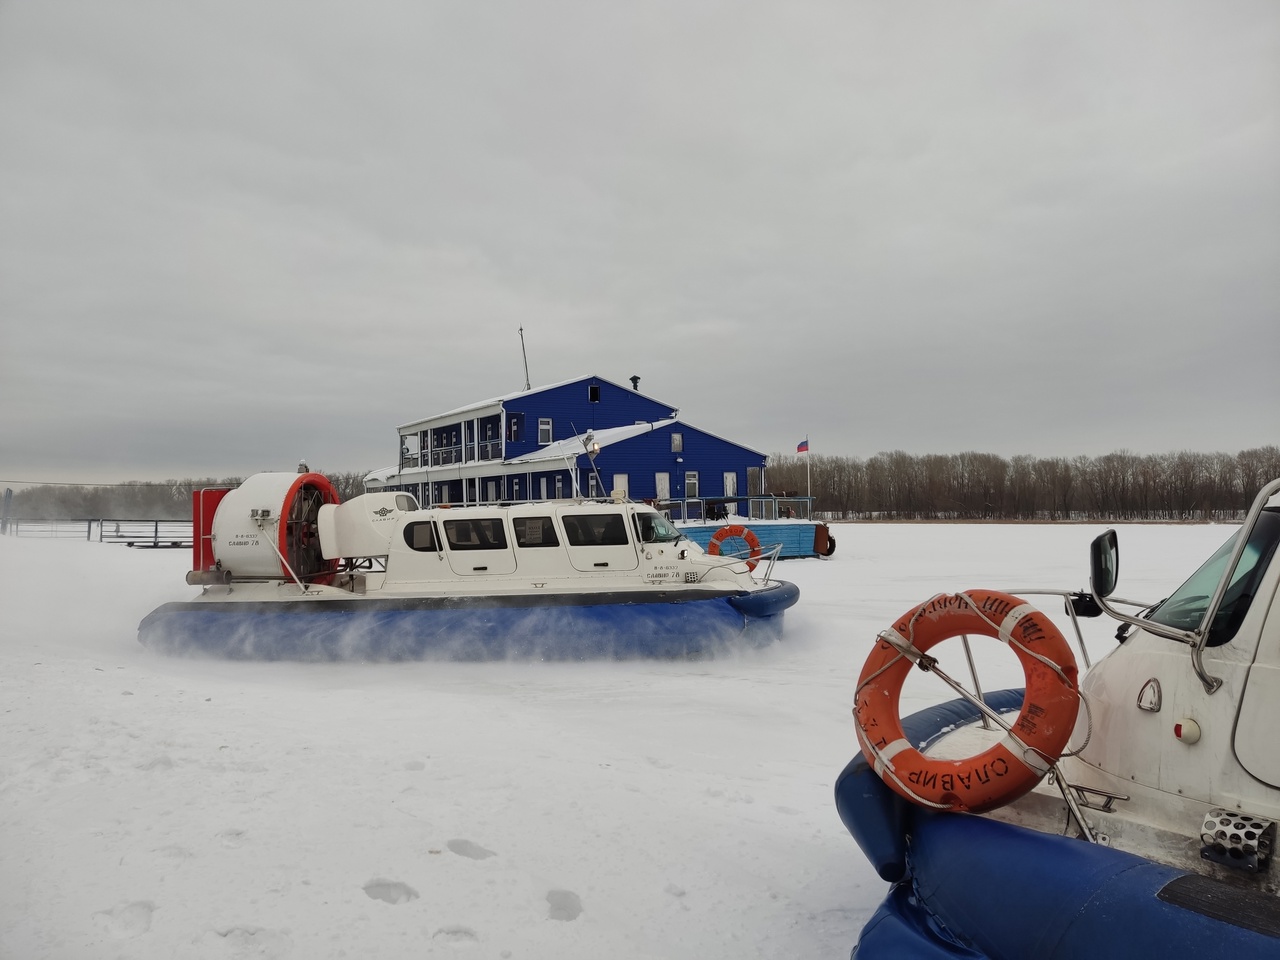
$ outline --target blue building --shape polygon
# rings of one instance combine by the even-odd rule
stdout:
[[[619,495],[635,500],[668,501],[730,500],[763,493],[766,455],[691,426],[679,418],[679,409],[640,394],[636,376],[631,390],[595,375],[486,400],[399,426],[399,464],[373,472],[365,480],[366,490],[403,490],[413,493],[423,505],[452,505]]]

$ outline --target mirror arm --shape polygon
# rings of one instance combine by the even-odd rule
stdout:
[[[1222,686],[1222,679],[1210,676],[1203,664],[1203,654],[1207,633],[1204,628],[1204,622],[1195,631],[1185,631],[1124,613],[1114,607],[1104,598],[1099,596],[1091,582],[1091,591],[1094,599],[1107,614],[1122,622],[1133,625],[1151,634],[1186,644],[1192,647],[1191,657],[1193,668],[1208,694],[1212,694]]]
[[[1092,597],[1106,613],[1114,619],[1140,628],[1149,633],[1195,647],[1200,643],[1199,631],[1188,631],[1159,624],[1147,619],[1136,617],[1119,610],[1096,592],[1091,581],[1090,588]]]

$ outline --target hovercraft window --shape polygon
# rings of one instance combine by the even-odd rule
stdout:
[[[506,549],[508,544],[500,517],[468,520],[444,520],[445,537],[451,550],[483,550]]]
[[[635,521],[641,542],[673,543],[681,539],[683,535],[664,517],[658,513],[636,512]]]
[[[1258,518],[1214,616],[1206,643],[1210,647],[1220,646],[1233,639],[1249,609],[1260,582],[1280,542],[1280,511],[1268,508]],[[1212,595],[1234,550],[1237,533],[1231,536],[1205,564],[1175,592],[1155,607],[1148,615],[1152,621],[1184,630],[1194,630],[1200,626]]]
[[[568,543],[572,546],[615,546],[629,544],[625,524],[621,515],[617,514],[566,515],[563,519]]]
[[[550,517],[527,517],[512,519],[516,542],[521,547],[556,547],[560,545]]]
[[[438,552],[438,548],[434,525],[431,521],[406,524],[404,531],[404,538],[407,545],[415,551],[430,552]]]

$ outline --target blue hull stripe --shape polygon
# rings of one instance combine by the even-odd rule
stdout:
[[[139,640],[145,646],[171,655],[201,655],[237,659],[293,660],[528,659],[589,659],[643,657],[682,657],[714,653],[720,647],[745,639],[750,644],[764,645],[781,637],[783,611],[794,603],[799,591],[793,584],[781,583],[757,593],[693,599],[678,594],[540,595],[534,597],[430,598],[256,602],[194,602],[166,604],[149,614],[139,626]]]

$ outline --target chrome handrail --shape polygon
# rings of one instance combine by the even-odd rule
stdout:
[[[773,568],[779,557],[783,544],[781,542],[762,547],[759,556],[752,556],[749,548],[743,550],[731,552],[721,552],[718,556],[723,559],[721,563],[714,564],[712,568],[726,567],[752,559],[757,560],[757,564],[767,561],[764,575],[760,578],[751,570],[751,577],[765,583],[770,581]]]
[[[1019,597],[1026,595],[1057,596],[1064,600],[1066,610],[1071,621],[1076,641],[1076,645],[1080,651],[1082,659],[1086,668],[1090,668],[1092,665],[1077,616],[1070,602],[1072,597],[1081,595],[1084,591],[1075,591],[1039,588],[1014,589],[1010,588],[1001,591]]]

